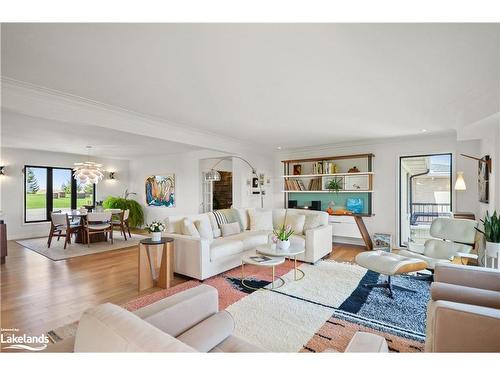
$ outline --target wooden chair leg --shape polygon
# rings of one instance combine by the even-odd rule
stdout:
[[[50,248],[52,239],[53,238],[53,234],[54,234],[52,230],[51,230],[49,234],[48,243],[48,248]]]
[[[123,223],[119,226],[121,227],[121,232],[122,232],[125,239],[127,242],[127,236],[125,230],[125,225]]]
[[[87,244],[89,248],[90,246],[90,231],[87,230]]]
[[[129,236],[130,239],[131,237],[130,229],[129,224],[127,220],[126,224]]]
[[[59,241],[61,236],[61,229],[60,231],[59,229],[58,234],[57,240]]]
[[[67,245],[67,244],[69,241],[70,232],[71,231],[67,230],[64,243],[64,249],[66,249]]]
[[[113,237],[113,232],[112,227],[110,231],[111,244],[115,243],[114,242]]]

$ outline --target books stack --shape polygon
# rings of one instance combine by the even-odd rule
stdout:
[[[285,190],[290,191],[305,191],[307,190],[302,180],[298,179],[287,179],[289,180],[285,180]]]
[[[322,190],[322,185],[321,178],[314,178],[316,179],[311,179],[309,183],[308,190],[313,191],[317,191]]]
[[[320,162],[315,162],[312,167],[313,171],[312,173],[315,174],[331,174],[338,173],[338,167],[335,163],[326,161],[318,161]]]

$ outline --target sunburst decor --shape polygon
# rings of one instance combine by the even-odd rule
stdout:
[[[100,168],[104,165],[90,161],[86,161],[79,163],[74,163],[73,175],[80,183],[84,184],[91,183],[96,184],[103,179],[104,175],[102,169]],[[91,146],[87,146],[88,154],[90,155]]]

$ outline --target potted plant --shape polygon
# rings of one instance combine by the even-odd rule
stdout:
[[[494,213],[491,217],[487,211],[486,216],[481,222],[483,223],[483,231],[477,228],[479,232],[483,233],[486,241],[486,246],[485,251],[488,256],[496,258],[500,256],[500,217],[494,210]]]
[[[289,241],[290,236],[295,232],[292,230],[290,225],[285,226],[287,214],[287,212],[286,211],[283,224],[280,228],[272,230],[274,235],[272,239],[275,244],[276,244],[277,248],[283,250],[287,250],[290,246],[290,239]]]
[[[158,221],[153,221],[152,223],[146,226],[146,229],[151,233],[152,241],[157,242],[161,241],[161,237],[162,233],[165,229],[165,225],[162,222]]]
[[[129,209],[129,222],[130,226],[138,228],[142,226],[144,222],[144,216],[142,208],[140,204],[136,201],[132,199],[128,199],[120,197],[109,196],[104,200],[103,205],[104,209],[120,209],[124,210]],[[129,195],[135,193],[128,193]]]
[[[343,188],[342,183],[342,179],[333,178],[333,179],[329,181],[327,185],[327,189],[334,192],[334,193],[338,193]]]

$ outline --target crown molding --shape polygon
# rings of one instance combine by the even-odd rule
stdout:
[[[132,111],[125,108],[115,106],[25,82],[1,76],[2,108],[29,116],[64,122],[81,126],[87,124],[143,136],[147,135],[161,139],[186,144],[211,150],[230,153],[249,152],[267,154],[265,146],[246,143],[240,140],[218,134],[196,130],[188,126],[167,120]]]

